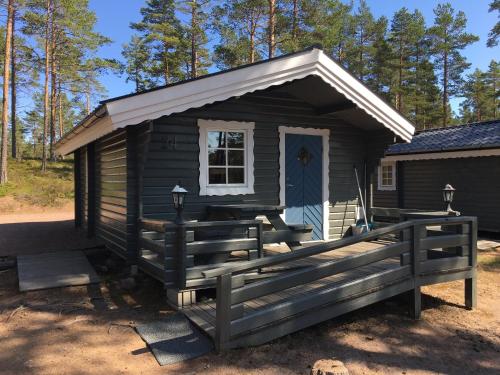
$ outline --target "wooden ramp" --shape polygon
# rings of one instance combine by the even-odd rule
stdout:
[[[277,254],[202,272],[206,278],[217,278],[217,296],[215,301],[195,304],[182,310],[187,317],[213,339],[218,350],[258,345],[321,322],[402,293],[410,292],[412,296],[410,310],[412,316],[418,318],[420,314],[420,286],[455,280],[465,279],[465,295],[466,305],[471,308],[475,306],[477,222],[474,218],[457,218],[418,220],[397,224],[355,237],[318,244],[289,253]],[[443,224],[443,232],[439,235],[432,234],[426,228]],[[398,235],[394,241],[381,241],[377,239],[387,235]],[[258,279],[245,276],[256,272],[264,277]]]
[[[20,291],[28,291],[51,288],[82,285],[99,282],[100,279],[82,251],[62,251],[33,255],[25,255],[17,257],[17,264],[19,284]]]

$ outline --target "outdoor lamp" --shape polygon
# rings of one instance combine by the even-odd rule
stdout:
[[[187,190],[183,188],[178,184],[173,188],[172,193],[173,204],[176,211],[177,211],[177,215],[175,219],[175,223],[180,224],[182,224],[184,221],[182,217],[182,211],[183,211],[185,195],[187,194]]]
[[[449,212],[453,211],[451,208],[451,204],[453,200],[454,193],[456,189],[455,189],[449,184],[447,184],[442,191],[443,191],[443,199],[444,201],[447,205],[447,211]]]

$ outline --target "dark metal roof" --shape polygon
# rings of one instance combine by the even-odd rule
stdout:
[[[500,119],[490,121],[480,122],[423,131],[414,135],[410,143],[397,143],[390,146],[385,155],[394,155],[424,153],[447,151],[500,148]]]

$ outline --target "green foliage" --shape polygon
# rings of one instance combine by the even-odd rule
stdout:
[[[72,160],[68,160],[48,163],[47,170],[44,174],[40,170],[41,161],[37,160],[31,160],[17,161],[13,159],[9,161],[9,183],[0,187],[0,197],[7,196],[12,196],[14,199],[27,204],[41,206],[60,206],[66,203],[73,198],[73,164]]]
[[[266,2],[263,0],[234,0],[215,7],[212,9],[213,18],[211,27],[220,36],[220,42],[214,46],[214,61],[217,67],[221,69],[225,69],[257,61],[261,59],[263,55],[262,50],[264,42],[260,37],[264,31],[262,30],[265,20]]]
[[[481,121],[493,119],[496,119],[498,111],[498,98],[499,94],[498,89],[498,81],[499,65],[496,61],[492,61],[487,72],[476,69],[473,73],[468,75],[464,86],[464,90],[463,94],[465,99],[461,104],[461,117],[467,122]]]
[[[156,79],[162,79],[165,84],[185,79],[186,75],[182,71],[182,52],[181,43],[183,36],[181,24],[175,13],[176,9],[175,4],[173,0],[148,0],[145,7],[141,8],[142,21],[135,23],[131,23],[131,28],[139,32],[144,42],[150,49],[152,53],[150,64],[148,71],[151,76]]]
[[[429,30],[429,35],[431,39],[431,52],[434,57],[434,63],[439,73],[443,96],[442,103],[443,114],[442,121],[445,127],[449,119],[449,113],[448,108],[450,96],[454,96],[460,93],[462,89],[463,81],[462,74],[470,65],[461,53],[463,49],[472,43],[478,40],[477,36],[470,34],[466,32],[466,26],[467,20],[465,14],[461,11],[456,13],[450,4],[439,4],[434,11],[435,15],[434,25]]]
[[[500,36],[500,21],[497,21],[497,22],[494,26],[490,32],[488,36],[487,45],[489,47],[496,47],[498,44],[498,40]],[[494,0],[490,3],[489,12],[494,12],[494,11],[498,12],[498,16],[500,19],[500,0]]]

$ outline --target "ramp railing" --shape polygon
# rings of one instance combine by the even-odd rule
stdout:
[[[414,220],[391,225],[354,237],[322,243],[292,252],[241,262],[201,272],[207,278],[217,278],[215,343],[219,351],[233,347],[245,340],[245,336],[253,335],[253,342],[264,342],[366,305],[408,291],[412,291],[410,314],[415,318],[419,318],[421,307],[420,286],[459,279],[466,279],[465,294],[466,305],[471,308],[475,306],[476,294],[475,280],[477,231],[477,219],[473,217],[451,217],[446,218]],[[376,240],[389,234],[397,235],[398,240],[376,249],[332,260],[325,260],[317,264],[280,273],[273,277],[245,283],[247,274],[270,267],[296,261],[364,242]],[[310,292],[282,299],[259,308],[247,309],[245,304],[263,297],[271,301],[271,297],[295,287],[313,284],[319,280],[346,273],[388,259],[399,259],[395,267],[380,271],[374,270],[372,274],[340,284],[332,282],[330,287],[323,285],[316,294],[312,288]],[[427,228],[441,226],[439,235]]]

